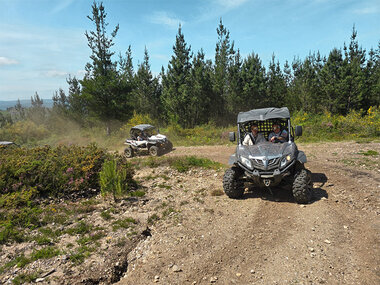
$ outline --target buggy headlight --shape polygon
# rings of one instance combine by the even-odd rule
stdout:
[[[252,164],[250,160],[242,156],[240,158],[243,165],[244,165],[250,169],[252,169]]]
[[[286,166],[287,164],[291,159],[291,155],[288,155],[284,156],[281,160],[280,164],[280,168],[282,168]]]

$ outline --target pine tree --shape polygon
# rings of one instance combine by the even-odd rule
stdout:
[[[191,127],[190,105],[192,92],[191,89],[191,78],[190,74],[191,68],[191,57],[192,59],[191,46],[187,47],[182,30],[181,26],[180,24],[175,44],[173,47],[174,54],[169,62],[167,72],[163,75],[162,80],[163,86],[162,97],[165,109],[171,122],[180,124],[183,127]]]
[[[34,96],[31,96],[31,106],[35,108],[42,108],[43,104],[43,99],[40,98],[38,93],[36,91]]]
[[[55,93],[53,97],[52,96],[53,102],[53,110],[58,113],[61,114],[66,114],[68,107],[68,100],[66,95],[63,89],[61,88],[57,91],[55,91]]]
[[[75,76],[73,77],[69,76],[66,80],[69,85],[68,96],[67,95],[68,109],[68,116],[78,123],[83,124],[88,115],[88,105],[87,101],[82,94],[80,82]]]
[[[200,125],[208,122],[210,118],[209,113],[212,103],[211,99],[212,97],[212,84],[211,80],[212,72],[212,63],[209,61],[205,61],[205,55],[202,48],[196,55],[193,59],[192,67],[191,72],[191,93],[191,99],[189,103],[190,104],[189,108],[191,109],[190,116],[190,126]]]
[[[228,78],[229,76],[228,85],[228,95],[226,99],[226,112],[225,116],[228,122],[234,122],[237,113],[241,111],[242,107],[246,105],[243,96],[243,81],[241,73],[242,71],[242,61],[239,49],[237,51],[232,60],[228,70]]]
[[[270,62],[269,67],[267,74],[267,98],[268,106],[277,107],[282,107],[285,103],[285,99],[287,90],[286,85],[286,80],[281,70],[279,62],[275,63],[275,55],[273,54]]]
[[[127,82],[128,84],[132,85],[134,84],[133,79],[134,81],[134,71],[132,59],[132,54],[131,47],[129,44],[129,46],[125,54],[126,54],[126,58],[122,57],[121,53],[120,55],[119,53],[119,63],[118,61],[121,77],[122,75],[123,80]]]
[[[25,109],[21,104],[20,99],[18,99],[16,104],[14,108],[15,112],[16,112],[17,120],[21,120],[25,119]]]
[[[245,111],[255,108],[261,108],[268,107],[266,100],[266,72],[258,55],[254,53],[252,53],[245,59],[242,65],[242,71],[241,73],[243,85],[243,101],[245,104],[241,107]]]
[[[342,98],[341,93],[343,60],[342,54],[341,50],[334,48],[330,53],[328,57],[327,61],[324,65],[321,71],[322,90],[322,98],[320,102],[329,111],[333,113],[338,113],[340,108],[339,106],[344,105],[344,100],[342,103]]]
[[[124,120],[129,118],[133,111],[130,102],[130,95],[132,87],[122,80],[122,76],[117,71],[117,63],[112,60],[114,53],[111,49],[114,44],[113,41],[117,34],[119,28],[118,24],[112,32],[110,37],[107,36],[106,25],[107,27],[106,18],[107,14],[102,3],[98,5],[95,1],[92,6],[92,16],[87,18],[95,25],[95,30],[85,33],[88,41],[88,45],[92,52],[90,57],[91,61],[86,66],[86,75],[80,82],[82,86],[82,95],[87,104],[89,114],[105,122],[108,136],[111,131],[111,120]]]
[[[344,61],[343,74],[342,94],[344,97],[342,101],[344,100],[344,105],[339,105],[340,113],[346,114],[352,109],[358,110],[363,107],[363,103],[365,102],[365,96],[364,92],[365,88],[365,75],[364,71],[365,55],[365,50],[358,46],[357,36],[357,32],[354,25],[352,32],[350,44],[348,48],[344,44],[345,57]]]
[[[235,53],[234,48],[234,42],[230,43],[230,34],[223,24],[222,19],[220,19],[219,25],[217,29],[218,41],[216,45],[215,54],[214,74],[213,79],[213,90],[214,92],[213,97],[214,107],[211,111],[213,116],[217,121],[221,122],[225,118],[226,108],[227,101],[231,101],[229,91],[229,69],[233,61],[233,57]]]
[[[135,109],[137,113],[145,114],[149,114],[152,118],[157,119],[161,119],[162,108],[160,98],[160,88],[159,84],[158,79],[153,77],[150,67],[148,50],[145,46],[144,54],[144,58],[143,63],[139,65],[138,70],[134,79],[136,84],[135,90],[133,91],[134,97],[136,101]]]
[[[31,97],[31,106],[28,110],[27,115],[28,118],[37,124],[43,124],[45,121],[46,114],[46,110],[44,106],[43,105],[43,98],[42,100],[36,91],[35,94],[35,95]]]
[[[380,42],[379,40],[378,47],[376,50],[371,49],[369,53],[369,58],[366,65],[364,70],[365,74],[365,82],[366,82],[365,86],[366,88],[365,92],[365,96],[362,103],[362,108],[366,110],[371,106],[380,106]]]

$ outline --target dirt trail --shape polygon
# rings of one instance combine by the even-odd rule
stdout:
[[[307,166],[313,173],[315,196],[313,203],[301,206],[293,202],[290,193],[279,190],[272,196],[265,191],[256,189],[252,192],[247,192],[242,200],[233,200],[224,196],[203,195],[194,197],[187,205],[182,201],[183,207],[168,220],[154,225],[151,229],[152,236],[141,242],[134,252],[130,254],[128,271],[118,284],[293,284],[380,284],[379,259],[380,255],[379,244],[380,225],[379,216],[380,168],[379,156],[366,156],[362,154],[369,150],[380,152],[379,143],[360,144],[346,142],[344,143],[306,144],[298,146],[309,156]],[[192,155],[203,156],[227,164],[229,155],[235,150],[232,146],[205,146],[203,147],[177,147],[170,155]],[[202,185],[209,192],[222,189],[222,171],[206,177],[200,172],[189,173],[192,179],[187,186],[190,191],[185,195],[191,195],[193,184]],[[170,195],[175,206],[182,194],[172,191]]]

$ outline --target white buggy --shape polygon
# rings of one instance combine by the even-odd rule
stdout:
[[[148,124],[141,124],[135,126],[131,128],[130,133],[130,138],[125,140],[124,144],[128,146],[124,150],[125,155],[129,158],[147,151],[150,155],[154,156],[158,156],[171,151],[173,147],[172,143],[169,141],[165,135],[159,134],[159,130],[153,126]]]

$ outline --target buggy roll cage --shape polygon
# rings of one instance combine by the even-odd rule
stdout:
[[[259,121],[251,121],[244,123],[239,123],[238,126],[238,141],[241,145],[246,135],[251,132],[251,126],[253,125],[257,125],[258,127],[258,132],[262,134],[266,140],[271,132],[273,132],[272,126],[274,122],[279,123],[281,130],[281,131],[285,129],[288,133],[288,141],[293,141],[294,139],[294,131],[290,123],[290,119],[271,119],[273,120]]]
[[[240,112],[237,119],[238,127],[238,139],[239,145],[241,145],[246,134],[250,132],[251,127],[253,124],[257,124],[260,134],[261,132],[266,140],[272,130],[272,126],[274,122],[279,123],[281,130],[287,129],[289,142],[294,140],[294,132],[291,126],[290,119],[290,115],[289,111],[287,107],[281,108],[269,108],[255,109],[245,112]]]

